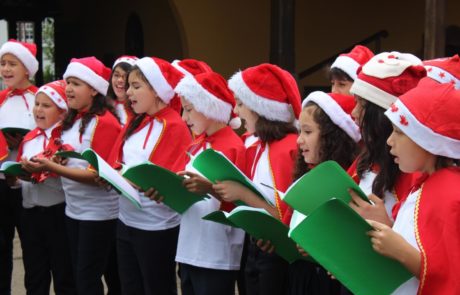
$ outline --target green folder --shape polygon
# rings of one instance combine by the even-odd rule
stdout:
[[[306,215],[308,215],[325,202],[333,198],[341,199],[348,204],[351,199],[348,189],[352,189],[364,200],[370,203],[366,195],[346,172],[334,161],[327,161],[320,164],[293,183],[284,194],[280,194],[282,199],[288,204],[296,210]]]
[[[359,215],[344,202],[338,199],[331,199],[316,209],[296,227],[291,229],[290,236],[321,265],[331,273],[354,294],[371,294],[375,295],[384,294],[390,294],[403,283],[412,277],[411,273],[397,261],[381,255],[373,250],[370,239],[366,233],[373,228]]]
[[[241,184],[248,188],[260,197],[272,205],[271,203],[250,179],[223,154],[212,149],[207,149],[196,156],[191,156],[192,162],[192,166],[211,182],[216,184],[216,181],[232,180]],[[236,205],[246,205],[242,202],[237,200]]]
[[[217,211],[206,215],[203,219],[212,221],[240,228],[247,232],[252,236],[257,239],[269,240],[275,247],[275,252],[281,257],[290,263],[300,259],[310,260],[307,258],[302,256],[298,251],[295,243],[288,235],[289,228],[280,221],[272,216],[265,209],[245,206],[238,206],[229,213],[222,211]]]
[[[12,134],[12,135],[16,134],[20,134],[22,136],[26,135],[27,133],[31,131],[31,130],[25,128],[9,127],[6,127],[1,129],[1,131],[5,134]]]
[[[93,150],[89,148],[80,153],[73,151],[65,151],[57,152],[55,155],[66,158],[75,158],[87,161],[92,167],[98,171],[99,176],[103,178],[110,183],[115,190],[134,204],[137,208],[141,209],[142,206],[138,191],[130,184],[114,169],[102,158]]]
[[[4,162],[3,162],[0,168],[0,173],[3,173],[8,175],[17,176],[27,175],[31,174],[29,173],[23,169],[20,163],[12,161],[6,161]]]
[[[163,203],[175,211],[181,214],[183,213],[195,203],[203,200],[209,196],[205,195],[201,195],[190,192],[181,184],[185,178],[169,170],[149,162],[146,162],[141,164],[129,167],[122,173],[124,177],[144,190],[148,190],[150,188],[155,188],[164,198]]]

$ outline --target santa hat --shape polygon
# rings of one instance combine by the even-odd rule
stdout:
[[[49,97],[59,108],[67,111],[68,109],[67,102],[67,98],[65,94],[65,90],[66,84],[64,80],[57,80],[59,81],[54,81],[46,84],[40,87],[36,93],[36,95],[39,93],[43,93]]]
[[[441,84],[429,79],[423,79],[418,86],[400,97],[384,114],[392,121],[392,123],[417,144],[424,149],[432,154],[460,160],[460,118],[458,115],[458,107],[460,104],[460,91],[456,90],[451,83]]]
[[[194,59],[185,59],[181,60],[174,60],[172,63],[173,66],[180,71],[185,75],[191,75],[195,76],[195,75],[203,73],[211,72],[213,71],[210,66],[205,63],[205,62]]]
[[[343,71],[348,75],[354,80],[357,78],[357,72],[360,66],[362,66],[370,60],[374,55],[372,51],[366,47],[361,45],[357,45],[348,53],[342,54],[338,56],[331,66],[331,68],[337,68]]]
[[[134,66],[136,61],[139,59],[135,56],[122,55],[124,56],[120,56],[117,60],[116,59],[112,67],[113,70],[119,63],[126,63],[132,66]]]
[[[188,101],[191,102],[196,110],[205,116],[216,121],[225,123],[230,125],[234,129],[241,127],[241,120],[233,113],[233,109],[235,106],[235,99],[232,92],[228,87],[227,82],[222,76],[214,72],[210,72],[199,74],[194,77],[191,75],[186,75],[178,84],[174,90]]]
[[[356,142],[360,142],[361,136],[360,131],[358,126],[352,118],[351,113],[354,108],[356,103],[354,97],[336,93],[327,93],[320,91],[314,91],[305,98],[302,104],[302,109],[306,106],[308,102],[314,102],[327,114],[330,119]]]
[[[351,93],[359,96],[385,109],[386,109],[400,96],[417,85],[421,78],[426,77],[426,71],[422,64],[421,60],[415,56],[411,54],[395,52],[384,52],[375,56],[362,67],[350,90]]]
[[[109,84],[108,80],[110,79],[111,70],[104,65],[103,63],[93,56],[89,57],[79,58],[72,58],[63,76],[64,80],[70,77],[78,78],[88,84],[101,94],[105,96],[106,95]]]
[[[36,57],[37,49],[35,43],[30,43],[20,42],[11,38],[8,42],[4,43],[0,49],[0,59],[4,55],[8,53],[13,55],[17,57],[23,64],[29,73],[29,77],[33,77],[36,73],[38,71],[39,63]]]
[[[229,81],[229,88],[233,91],[235,96],[239,99],[250,109],[265,118],[269,120],[285,122],[294,122],[299,115],[301,110],[301,103],[300,94],[295,80],[292,75],[288,72],[275,65],[265,63],[257,66],[248,68],[233,75]]]
[[[452,83],[456,89],[460,89],[460,59],[457,54],[452,57],[429,60],[423,62],[427,71],[427,76],[432,79],[440,83]]]
[[[174,98],[175,94],[174,89],[179,82],[184,76],[181,72],[174,67],[168,62],[162,59],[154,57],[145,57],[136,61],[136,65],[147,79],[149,83],[163,102],[167,104]]]

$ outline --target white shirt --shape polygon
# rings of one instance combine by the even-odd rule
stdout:
[[[14,95],[6,98],[4,102],[0,107],[0,128],[13,127],[18,128],[22,128],[31,130],[35,128],[36,126],[34,119],[33,113],[32,113],[35,102],[35,95],[29,92],[25,92],[24,95],[26,102],[21,95]],[[8,157],[3,161],[15,161],[17,156],[17,150],[12,150],[14,151],[10,151]]]
[[[178,226],[180,222],[180,215],[165,205],[157,203],[144,196],[143,192],[139,194],[142,206],[141,210],[134,206],[130,201],[123,197],[119,199],[119,208],[120,206],[119,218],[123,223],[131,227],[143,230],[148,230],[152,231],[169,229]],[[162,122],[155,120],[144,150],[143,146],[150,124],[148,124],[143,128],[129,137],[125,142],[123,146],[123,162],[126,166],[130,166],[142,163],[148,161],[153,150],[159,139],[164,127]]]
[[[370,195],[372,192],[372,185],[377,175],[377,174],[373,172],[368,170],[368,171],[364,172],[359,184],[359,186],[366,195]],[[386,211],[391,221],[392,219],[393,221],[392,212],[393,206],[396,204],[397,200],[393,193],[386,191],[385,190],[383,199],[386,210]]]
[[[408,243],[419,251],[420,251],[416,240],[415,229],[415,209],[417,200],[419,196],[420,189],[416,191],[411,193],[401,207],[398,214],[393,226],[393,230],[401,235]],[[416,294],[419,286],[419,280],[414,276],[403,284],[391,294],[398,295],[403,295]]]
[[[49,207],[64,202],[64,193],[61,182],[60,177],[49,177],[44,182],[35,184],[27,181],[21,181],[23,200],[23,208],[31,208],[35,206],[40,206]],[[34,156],[42,152],[43,152],[43,146],[48,144],[48,139],[51,138],[51,131],[57,126],[55,125],[45,131],[46,137],[41,134],[35,138],[24,143],[22,156],[30,160]]]
[[[113,190],[107,192],[104,188],[75,181],[67,178],[61,177],[66,199],[66,215],[74,219],[81,220],[109,220],[117,218],[118,214],[118,193]],[[96,118],[93,117],[87,125],[82,137],[82,142],[80,142],[80,135],[79,131],[81,119],[78,119],[71,128],[63,132],[62,137],[63,144],[69,144],[73,147],[75,151],[81,153],[86,149],[91,147],[91,144],[96,125]],[[87,161],[71,158],[70,157],[66,167],[83,169],[87,169],[89,165]]]
[[[183,213],[180,225],[180,229],[176,257],[177,262],[205,268],[225,270],[239,270],[244,240],[244,231],[240,229],[201,219],[206,215],[220,209],[220,201],[212,197],[196,203],[185,212]],[[191,172],[198,173],[189,162],[186,167],[186,170]],[[194,155],[201,153],[202,149]]]
[[[124,103],[116,103],[115,106],[116,113],[120,120],[121,125],[124,126],[126,125],[128,119],[128,115],[125,108]]]
[[[246,148],[247,148],[253,144],[258,140],[258,137],[252,134],[250,135],[245,139],[244,144]]]
[[[267,200],[274,206],[276,206],[276,202],[275,191],[269,187],[274,187],[270,166],[269,159],[269,145],[267,144],[265,149],[257,162],[253,163],[252,170],[255,169],[254,174],[252,181],[257,185],[259,189],[264,195]],[[260,152],[261,144],[258,145],[256,154]],[[266,185],[260,185],[264,183]]]

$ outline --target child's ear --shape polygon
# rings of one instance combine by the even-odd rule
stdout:
[[[67,114],[67,111],[62,109],[60,109],[59,119],[62,121],[64,120]]]
[[[94,97],[98,94],[98,91],[91,87],[91,96]]]

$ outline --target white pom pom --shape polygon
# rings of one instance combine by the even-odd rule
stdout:
[[[234,117],[230,120],[229,125],[232,129],[236,129],[240,128],[241,124],[241,119],[238,117]]]

